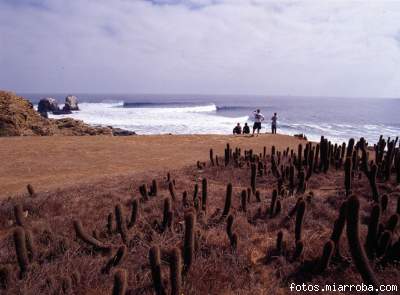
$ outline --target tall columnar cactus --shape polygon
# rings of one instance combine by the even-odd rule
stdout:
[[[202,180],[202,210],[205,211],[207,210],[207,198],[208,194],[207,187],[207,180],[208,179],[204,178]]]
[[[247,195],[246,193],[247,197],[247,203],[250,203],[251,201],[251,199],[252,191],[250,187],[248,187],[247,190]]]
[[[341,206],[339,210],[339,215],[337,219],[336,219],[334,223],[334,227],[331,236],[331,240],[334,242],[335,246],[334,254],[336,257],[340,257],[340,239],[345,225],[346,217],[346,202],[344,202]]]
[[[158,187],[157,182],[154,178],[152,181],[151,190],[151,196],[157,196],[158,192]]]
[[[238,237],[236,233],[233,233],[230,238],[230,244],[232,249],[235,250],[237,249],[238,239]]]
[[[241,197],[241,210],[245,212],[247,211],[247,194],[246,190],[242,190]]]
[[[139,191],[143,198],[143,200],[147,201],[149,198],[148,193],[148,189],[146,184],[143,184],[143,185],[139,187]]]
[[[181,252],[178,248],[174,248],[172,251],[170,267],[170,273],[171,291],[171,295],[180,295],[181,293],[182,277],[182,267],[181,256]]]
[[[222,215],[224,217],[226,217],[229,213],[231,207],[232,199],[232,184],[230,183],[228,183],[226,191],[226,196],[224,208]]]
[[[315,147],[311,148],[309,155],[308,166],[306,178],[306,180],[309,180],[312,175],[314,168],[314,159]]]
[[[256,188],[256,165],[257,164],[253,163],[251,165],[251,185],[252,193],[255,194]]]
[[[114,231],[114,217],[113,213],[109,213],[107,217],[107,231],[110,236]]]
[[[303,165],[302,158],[302,148],[303,150],[302,144],[299,144],[298,146],[298,150],[297,159],[298,157],[297,164],[297,169],[300,170],[301,170]]]
[[[357,197],[353,195],[348,199],[347,204],[346,220],[347,226],[346,226],[348,245],[349,243],[350,252],[354,263],[365,283],[365,284],[374,286],[374,288],[378,288],[379,284],[366,255],[362,246],[361,247],[359,232],[359,211],[360,203]]]
[[[374,258],[377,244],[378,234],[378,226],[379,226],[381,210],[379,205],[375,204],[372,209],[371,214],[369,219],[368,230],[365,246],[367,256],[371,259],[373,259]]]
[[[6,290],[8,287],[10,283],[11,279],[11,275],[12,273],[9,267],[5,266],[0,266],[0,289]]]
[[[215,165],[214,160],[214,156],[213,149],[210,149],[209,154],[211,166],[214,166]]]
[[[114,267],[118,266],[123,260],[126,255],[127,251],[127,249],[125,245],[121,245],[123,246],[120,246],[115,254],[106,264],[101,270],[101,273],[105,274],[109,274],[111,269]]]
[[[353,153],[354,144],[355,142],[354,138],[350,138],[348,143],[346,155],[346,158],[351,158]]]
[[[300,193],[304,193],[306,189],[305,173],[303,169],[300,169],[298,173],[298,184],[297,191]]]
[[[17,226],[18,225],[24,227],[25,225],[25,219],[22,206],[21,204],[16,204],[14,207],[14,214]]]
[[[182,203],[183,207],[188,207],[189,205],[188,199],[188,195],[187,191],[184,191],[182,194]]]
[[[114,274],[114,283],[112,291],[112,295],[124,295],[126,294],[127,284],[127,271],[124,269],[118,269]]]
[[[166,295],[163,284],[162,280],[161,271],[160,250],[158,246],[152,246],[154,247],[150,248],[149,255],[149,259],[150,263],[153,282],[153,286],[156,294],[159,295]]]
[[[25,230],[26,244],[26,248],[28,252],[28,257],[30,262],[32,262],[34,260],[36,252],[36,246],[34,241],[34,237],[31,231],[32,230],[27,229]]]
[[[294,166],[292,165],[290,165],[289,172],[289,190],[290,194],[293,194],[294,190]]]
[[[375,202],[379,202],[379,194],[377,186],[376,181],[377,172],[378,168],[376,164],[372,164],[369,177],[369,181],[371,186],[372,191],[373,199]]]
[[[104,244],[90,235],[85,232],[80,221],[78,220],[74,220],[73,223],[75,231],[77,237],[94,248],[96,250],[108,252],[110,249],[110,247]]]
[[[119,203],[118,205],[115,206],[115,214],[117,231],[121,236],[123,242],[126,244],[128,243],[128,236],[126,222],[124,218],[124,215],[122,207]]]
[[[322,255],[319,260],[318,263],[316,270],[317,273],[321,273],[325,271],[329,265],[331,259],[333,254],[334,248],[334,242],[330,240],[327,242],[326,242],[324,246]]]
[[[230,151],[231,151],[229,143],[227,143],[225,151],[225,152],[224,156],[225,154],[224,160],[225,158],[225,166],[229,166],[228,165],[230,161]]]
[[[296,214],[295,233],[295,240],[297,241],[302,240],[301,235],[302,237],[302,227],[305,210],[305,207],[306,205],[304,201],[300,201],[297,205]]]
[[[386,224],[385,229],[390,231],[393,232],[394,232],[395,229],[399,221],[399,215],[397,214],[393,214],[389,219]]]
[[[388,196],[389,195],[386,194],[382,195],[381,200],[381,206],[382,212],[385,212],[387,208],[388,204]]]
[[[317,169],[319,166],[319,158],[320,148],[320,144],[317,144],[316,147],[315,151],[314,164],[313,170],[316,171],[317,171]]]
[[[385,230],[382,234],[378,241],[377,245],[377,249],[376,254],[377,252],[377,257],[382,257],[390,247],[391,246],[392,236],[392,232],[388,230]]]
[[[283,250],[283,232],[281,231],[279,231],[277,235],[276,246],[276,250],[278,254],[282,254]]]
[[[255,195],[256,199],[257,202],[261,202],[261,198],[260,191],[257,190]]]
[[[295,250],[293,256],[293,260],[296,260],[300,258],[302,254],[304,247],[304,243],[300,240],[298,241],[296,241]]]
[[[130,219],[128,223],[128,229],[131,229],[136,223],[138,219],[139,213],[139,203],[137,199],[133,199],[131,203],[131,215]]]
[[[227,223],[226,230],[228,238],[230,239],[233,233],[232,226],[233,228],[234,217],[231,215],[229,215],[227,219]]]
[[[344,166],[345,168],[345,178],[344,185],[345,183],[346,196],[348,196],[351,194],[352,184],[352,165],[351,158],[349,157],[347,158],[346,158]]]
[[[165,231],[168,226],[169,222],[169,215],[171,211],[171,205],[169,197],[164,199],[163,215],[162,226],[162,230]]]
[[[395,161],[395,165],[396,177],[397,184],[400,184],[400,151],[398,151],[396,155]]]
[[[28,184],[27,187],[28,194],[32,197],[35,197],[36,195],[35,191],[32,185],[30,184]]]
[[[271,204],[269,212],[270,217],[273,217],[275,213],[275,207],[277,199],[277,197],[278,193],[276,189],[274,189],[272,193]]]
[[[168,187],[169,187],[169,191],[172,199],[174,202],[176,199],[176,197],[174,185],[172,182],[169,182]]]
[[[192,265],[194,257],[194,250],[195,244],[194,246],[195,238],[194,239],[195,231],[194,229],[195,225],[195,216],[193,213],[189,213],[185,215],[185,225],[184,246],[184,258],[185,272],[189,271]]]
[[[14,231],[13,238],[14,236],[14,241],[16,253],[17,258],[20,271],[19,276],[20,279],[24,278],[29,267],[29,260],[28,253],[26,245],[26,238],[24,229],[21,227],[17,227]]]

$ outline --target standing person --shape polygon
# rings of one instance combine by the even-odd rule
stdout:
[[[257,135],[259,134],[261,127],[262,129],[261,122],[264,121],[264,116],[261,114],[259,109],[257,109],[257,110],[253,112],[254,116],[253,134],[254,135],[256,128],[257,130]]]
[[[272,134],[276,134],[277,124],[277,113],[274,113],[273,117],[271,119],[271,132]]]

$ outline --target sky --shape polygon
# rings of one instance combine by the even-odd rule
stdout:
[[[310,96],[377,97],[400,97],[400,1],[329,1],[204,0],[0,0],[0,88],[22,92],[52,93],[56,92],[81,93],[147,93],[244,94]]]

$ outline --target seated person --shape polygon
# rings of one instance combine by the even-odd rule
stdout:
[[[240,134],[242,133],[242,129],[239,122],[238,124],[237,122],[237,126],[233,129],[233,134]]]
[[[247,123],[246,122],[243,128],[243,134],[250,134],[250,129]]]

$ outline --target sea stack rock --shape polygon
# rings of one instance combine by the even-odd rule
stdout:
[[[78,100],[76,96],[70,95],[65,98],[65,105],[63,109],[63,111],[78,111],[79,109],[78,104]]]
[[[56,112],[60,110],[59,107],[58,103],[55,98],[47,97],[49,98],[44,98],[39,101],[38,107],[38,111],[43,117],[47,117],[47,113],[50,112]]]

